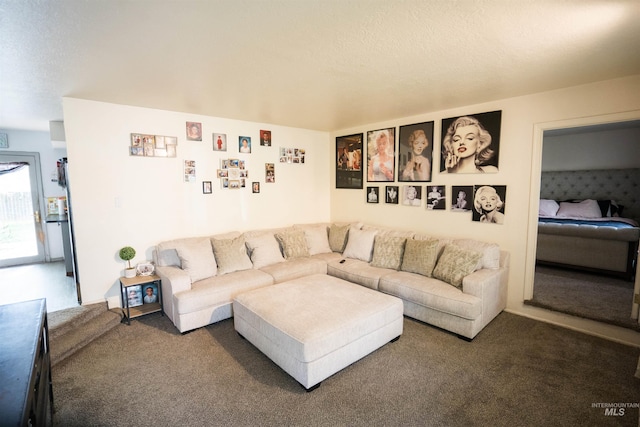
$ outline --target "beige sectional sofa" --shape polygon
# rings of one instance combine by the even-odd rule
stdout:
[[[447,330],[471,340],[506,307],[509,255],[495,244],[468,239],[441,238],[385,228],[359,224],[306,224],[277,229],[259,230],[173,240],[160,243],[153,254],[157,273],[161,278],[164,311],[181,333],[233,317],[232,301],[237,295],[255,289],[315,274],[327,274],[403,299],[405,315]]]

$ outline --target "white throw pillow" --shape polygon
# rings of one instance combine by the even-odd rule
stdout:
[[[371,260],[373,247],[375,236],[377,232],[376,230],[360,230],[353,227],[349,229],[347,244],[342,256],[346,258],[353,258],[368,262],[372,261]]]
[[[209,238],[205,238],[196,239],[186,239],[176,245],[176,251],[180,259],[182,269],[186,271],[191,278],[192,283],[204,279],[215,276],[217,272],[217,265]]]
[[[321,226],[316,226],[304,228],[304,232],[310,256],[313,255],[323,253],[328,253],[332,252],[331,248],[329,244],[327,227],[323,225],[319,225]]]
[[[559,208],[559,204],[554,200],[545,199],[541,199],[539,206],[539,216],[551,217],[556,216]]]
[[[577,203],[571,202],[561,202],[559,209],[556,215],[557,217],[580,218],[602,218],[602,213],[596,200],[587,199]]]
[[[453,241],[453,244],[462,248],[467,249],[481,253],[482,255],[476,270],[484,268],[491,269],[498,269],[500,266],[500,246],[494,243],[487,243],[471,239],[458,239]]]
[[[230,239],[211,239],[215,256],[218,266],[218,273],[221,275],[238,271],[251,269],[253,266],[251,261],[247,254],[244,237],[243,236]]]
[[[253,268],[257,269],[284,261],[280,248],[280,246],[274,235],[270,233],[265,233],[265,234],[246,238],[246,244],[249,250],[251,260],[253,264]]]

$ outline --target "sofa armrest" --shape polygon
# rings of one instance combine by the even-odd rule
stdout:
[[[472,295],[482,299],[484,298],[486,293],[492,288],[499,288],[502,269],[480,269],[463,278],[462,290],[464,293]]]
[[[192,284],[190,275],[186,271],[174,266],[158,266],[156,269],[156,274],[161,278],[162,284],[163,299],[182,291],[190,290]]]
[[[501,257],[503,262],[501,268],[497,269],[484,269],[478,270],[463,279],[462,292],[475,296],[482,300],[482,327],[485,326],[503,310],[506,308],[508,285],[508,260],[509,262],[508,253]]]

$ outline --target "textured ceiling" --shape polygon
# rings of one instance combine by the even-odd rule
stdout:
[[[640,1],[631,0],[277,0],[144,1],[140,0],[0,0],[0,128],[48,130],[49,120],[62,120],[62,96],[328,131],[380,121],[640,73]]]

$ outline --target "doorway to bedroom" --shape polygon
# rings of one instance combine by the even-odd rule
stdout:
[[[564,202],[589,199],[594,200],[624,200],[626,212],[621,215],[640,223],[640,154],[640,120],[623,120],[617,121],[606,121],[596,124],[579,123],[560,129],[544,130],[541,139],[541,167],[540,198]],[[640,331],[637,301],[634,305],[634,295],[640,293],[640,279],[638,275],[630,280],[605,274],[589,265],[577,266],[562,266],[539,263],[535,256],[531,289],[525,297],[525,304]],[[623,184],[612,184],[602,177],[604,170],[611,170],[605,176],[615,175],[625,170],[633,170],[633,179],[625,179]],[[550,196],[547,182],[552,174],[554,182],[555,194]],[[602,249],[590,251],[595,258],[609,255]],[[637,238],[634,251],[622,255],[637,258]],[[580,175],[579,179],[572,180],[564,177],[565,172],[571,176]],[[544,250],[546,244],[539,240],[538,251]],[[634,273],[638,266],[634,264],[631,269]],[[537,225],[533,235],[538,235]],[[602,218],[597,221],[603,221],[608,218]],[[597,175],[598,179],[590,179]]]

